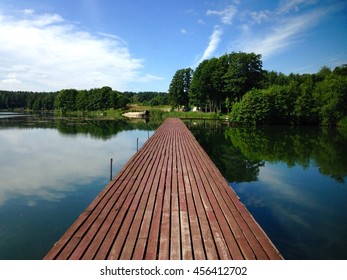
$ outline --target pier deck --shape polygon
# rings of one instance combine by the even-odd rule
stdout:
[[[122,259],[127,260],[162,259],[282,259],[281,255],[242,203],[197,141],[180,119],[167,119],[154,134],[101,192],[46,255],[43,259]]]

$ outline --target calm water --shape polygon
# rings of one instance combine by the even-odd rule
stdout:
[[[347,131],[314,127],[291,128],[287,127],[237,128],[222,126],[216,122],[208,122],[186,122],[198,140],[230,183],[233,188],[261,226],[286,259],[347,259]]]
[[[247,207],[286,259],[347,259],[347,130],[326,130],[308,127],[299,128],[277,127],[253,129],[230,128],[218,121],[187,121],[187,124]],[[108,182],[110,158],[114,159],[113,174],[116,174],[136,151],[137,137],[141,146],[153,133],[159,124],[131,123],[116,121],[73,120],[26,116],[22,117],[0,118],[0,259],[41,259],[72,223]]]
[[[153,133],[157,126],[143,123],[137,123],[131,124],[126,122],[72,120],[28,117],[0,118],[0,259],[41,259],[72,223],[106,185],[110,176],[110,158],[114,158],[113,173],[114,176],[136,151],[137,147],[137,138],[139,138],[139,148]]]

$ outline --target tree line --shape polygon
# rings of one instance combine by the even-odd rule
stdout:
[[[261,55],[252,53],[234,52],[220,57],[202,61],[194,71],[190,68],[177,70],[173,77],[169,87],[169,96],[170,104],[175,107],[196,107],[203,111],[222,112],[229,114],[230,120],[235,123],[251,125],[262,124],[300,124],[347,125],[347,64],[341,65],[332,70],[327,67],[323,67],[316,74],[292,74],[286,75],[280,72],[263,70],[262,66]]]
[[[96,88],[88,90],[64,89],[57,92],[26,92],[18,91],[14,92],[10,91],[0,91],[0,110],[32,110],[36,111],[59,110],[64,112],[69,111],[94,111],[103,110],[124,108],[130,103],[134,103],[153,106],[158,105],[168,105],[169,103],[168,94],[163,92],[121,92],[114,90],[110,87],[105,86],[101,88]]]
[[[130,99],[130,103],[135,104],[139,104],[151,106],[166,105],[170,105],[169,98],[167,92],[156,92],[152,91],[140,92],[131,92],[127,91],[123,93]]]
[[[125,96],[114,90],[110,87],[105,86],[105,87],[87,90],[65,89],[58,92],[55,99],[55,108],[64,112],[69,111],[92,111],[112,109],[116,109],[124,107],[128,102]]]
[[[54,100],[57,93],[55,92],[47,92],[43,93],[37,92],[32,92],[16,91],[14,92],[10,91],[0,91],[0,110],[26,109],[38,111],[39,110],[54,110]]]

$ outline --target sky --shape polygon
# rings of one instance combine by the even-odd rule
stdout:
[[[233,52],[253,52],[262,56],[263,69],[286,73],[317,73],[322,66],[334,67],[347,63],[347,2],[343,0],[275,0],[259,1],[241,0],[55,0],[0,0],[0,90],[27,91],[56,91],[67,88],[88,89],[109,86],[118,91],[167,91],[172,78],[178,69],[190,67],[195,69],[201,61]]]

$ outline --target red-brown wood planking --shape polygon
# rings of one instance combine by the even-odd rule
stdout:
[[[180,119],[169,118],[160,126],[156,132],[130,160],[72,225],[43,259],[123,259],[127,260],[164,259],[283,259],[279,252],[234,192],[191,133]]]

